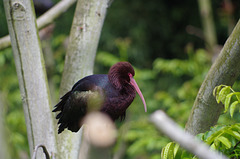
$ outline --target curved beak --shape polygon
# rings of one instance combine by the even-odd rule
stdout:
[[[136,82],[133,77],[130,77],[130,84],[134,86],[135,89],[139,95],[144,105],[145,112],[147,112],[147,109],[145,100]]]

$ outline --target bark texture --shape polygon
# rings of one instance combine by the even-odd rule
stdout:
[[[103,1],[95,0],[78,0],[77,4],[70,34],[70,38],[66,56],[65,60],[65,64],[60,88],[60,96],[64,95],[64,94],[70,90],[74,83],[84,76],[89,75],[93,73],[93,69],[96,52],[101,32],[107,9],[109,4],[109,0],[101,0]],[[79,149],[81,141],[81,130],[77,133],[73,133],[66,130],[58,136],[57,141],[59,153],[60,153],[62,158],[69,158],[74,159],[78,158],[79,154]]]
[[[51,112],[49,93],[47,82],[45,67],[41,49],[39,39],[37,32],[36,20],[32,0],[4,0],[4,6],[6,14],[11,40],[15,63],[19,82],[23,105],[24,112],[27,128],[28,138],[30,150],[30,154],[32,155],[35,146],[39,144],[45,145],[49,152],[54,153],[56,152],[56,144],[53,121],[53,116]],[[39,158],[44,158],[43,152],[39,152],[38,155]]]
[[[232,86],[240,73],[240,33],[240,21],[238,21],[237,25],[228,39],[225,44],[218,57],[210,69],[199,91],[196,99],[186,126],[186,131],[187,131],[194,135],[207,131],[211,126],[215,125],[223,109],[223,104],[217,104],[216,100],[212,93],[214,88],[219,85],[223,84]]]

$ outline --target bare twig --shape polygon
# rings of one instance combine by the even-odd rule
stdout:
[[[54,6],[49,10],[38,18],[37,21],[38,28],[40,29],[48,25],[54,21],[54,19],[55,19],[65,12],[66,12],[66,10],[74,4],[77,0],[62,0]]]
[[[5,36],[0,39],[0,50],[2,50],[9,47],[10,46],[11,46],[10,36],[8,35]]]
[[[208,50],[209,49],[211,55],[213,55],[215,46],[217,45],[216,31],[214,25],[212,10],[211,5],[211,1],[209,0],[198,0],[199,8],[202,21],[203,26],[203,30],[204,38],[206,42],[206,46]]]
[[[175,141],[180,144],[180,146],[184,148],[197,156],[202,159],[215,159],[213,158],[220,159],[226,159],[228,158],[223,155],[222,155],[215,151],[211,150],[210,150],[209,146],[196,139],[193,135],[190,134],[185,132],[171,119],[163,112],[163,111],[159,110],[157,111],[151,115],[150,119],[156,126],[159,130],[160,130],[171,139]]]
[[[36,146],[33,152],[32,159],[36,159],[37,151],[40,147],[42,148],[45,155],[46,159],[50,159],[50,157],[46,147],[44,145],[40,144]]]
[[[50,24],[58,17],[62,14],[76,2],[78,0],[62,0],[49,10],[38,18],[37,21],[37,23],[38,29],[42,29],[44,27]],[[0,50],[2,50],[10,46],[11,44],[10,40],[10,36],[9,35],[2,37],[0,40]]]

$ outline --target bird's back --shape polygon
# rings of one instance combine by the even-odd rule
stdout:
[[[56,117],[56,119],[59,119],[58,124],[60,124],[59,127],[58,133],[60,133],[66,128],[74,132],[77,132],[81,126],[81,121],[88,111],[98,110],[102,109],[101,108],[104,104],[106,96],[117,96],[111,84],[109,83],[108,76],[104,74],[97,74],[99,75],[94,75],[88,76],[80,80],[73,86],[71,91],[68,92],[62,97],[60,102],[56,105],[54,110],[52,111],[55,112],[60,111],[60,112]]]

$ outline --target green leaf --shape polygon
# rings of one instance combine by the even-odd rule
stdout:
[[[213,94],[216,98],[217,99],[219,95],[219,93],[222,87],[222,85],[215,87],[213,91]],[[218,101],[218,103],[219,103],[219,102]]]
[[[216,86],[213,91],[213,95],[215,98],[216,94],[216,91],[218,87],[219,86]]]
[[[240,102],[237,101],[233,102],[230,106],[230,114],[232,118],[236,107],[236,105]]]
[[[232,126],[233,129],[238,129],[236,130],[240,132],[240,123],[238,123]]]
[[[222,136],[218,137],[217,141],[218,140],[228,148],[226,149],[230,149],[232,145],[230,141],[225,137],[223,136]]]
[[[210,149],[216,150],[216,146],[214,142],[210,147],[212,148]]]
[[[220,129],[222,130],[217,131],[210,136],[206,139],[206,143],[209,145],[213,143],[211,142],[215,142],[213,141],[224,132],[224,129]]]
[[[218,140],[218,136],[214,141],[214,144],[216,148],[219,148],[220,144],[220,140]]]
[[[176,143],[171,142],[169,143],[162,149],[161,156],[162,159],[174,159],[174,144]]]
[[[236,131],[232,131],[233,135],[232,136],[239,140],[240,140],[240,133],[239,133]]]
[[[236,92],[236,97],[240,103],[240,92]]]
[[[179,144],[175,144],[174,149],[174,159],[179,149]]]
[[[226,113],[229,107],[229,105],[231,100],[232,94],[231,96],[232,92],[230,95],[229,93],[226,97],[224,105],[225,109],[224,113]]]
[[[217,99],[218,104],[220,101],[223,103],[225,102],[226,97],[230,92],[230,86],[226,86],[220,90],[219,95]]]

